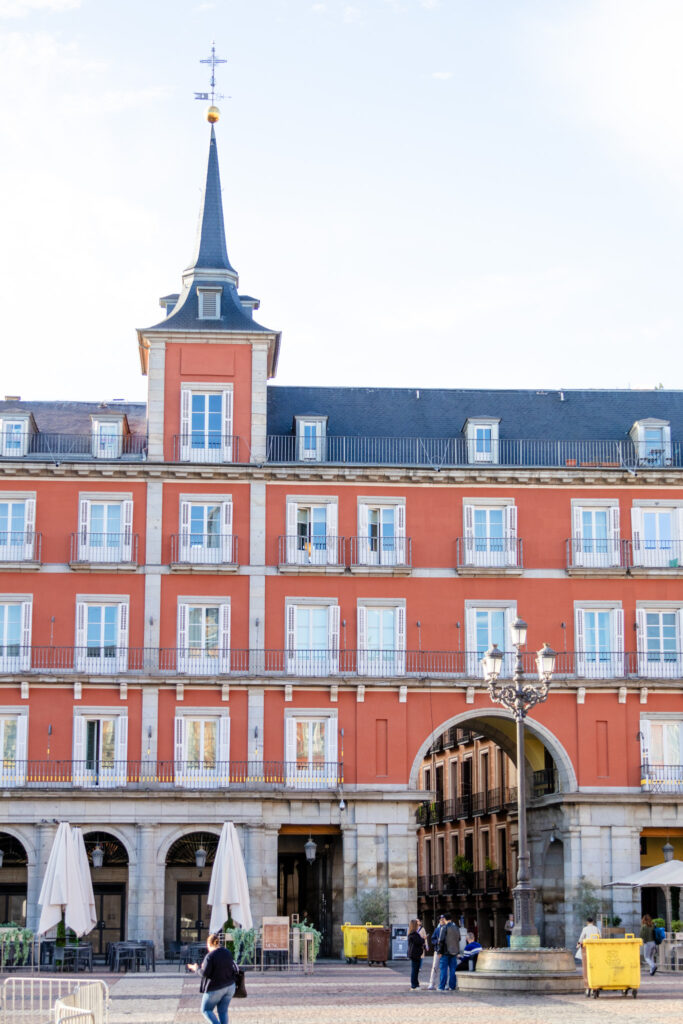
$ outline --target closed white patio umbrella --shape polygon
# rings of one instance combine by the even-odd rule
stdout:
[[[673,848],[669,842],[663,848],[665,858],[664,862],[652,866],[609,883],[609,886],[626,886],[634,888],[653,887],[662,889],[665,897],[666,917],[666,928],[670,931],[672,914],[671,887],[683,887],[683,861],[673,859]]]
[[[207,902],[211,906],[210,931],[215,932],[221,929],[229,916],[242,928],[248,929],[253,926],[245,865],[236,829],[232,822],[226,822],[222,829],[213,865]]]
[[[94,898],[85,848],[80,830],[72,830],[67,823],[61,822],[58,828],[49,858],[39,897],[41,912],[37,933],[42,934],[59,924],[64,914],[65,926],[80,936],[92,930],[96,923]]]

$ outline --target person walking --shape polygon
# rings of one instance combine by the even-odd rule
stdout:
[[[587,987],[587,956],[583,951],[584,943],[587,939],[600,937],[600,933],[594,922],[594,918],[590,916],[586,918],[586,923],[580,934],[577,944],[576,955],[582,962],[582,972],[584,983]]]
[[[643,943],[643,955],[645,960],[649,967],[649,971],[650,975],[654,975],[657,971],[657,967],[655,959],[655,952],[656,948],[654,924],[650,915],[646,914],[642,917],[641,926],[640,937]]]
[[[440,964],[439,991],[446,992],[446,984],[453,992],[457,986],[456,974],[457,956],[460,946],[460,938],[459,929],[452,921],[451,916],[448,912],[444,914],[445,922],[441,931],[439,944]]]
[[[420,987],[418,977],[425,946],[425,940],[420,932],[420,927],[418,919],[412,919],[409,924],[408,933],[408,958],[411,962],[411,990],[414,991]]]
[[[235,991],[238,969],[229,950],[221,946],[219,933],[209,934],[207,941],[207,953],[201,965],[188,963],[188,970],[201,976],[200,991],[203,995],[200,1009],[203,1016],[210,1024],[228,1024],[228,1007]]]
[[[438,923],[431,936],[431,947],[433,951],[432,963],[428,988],[430,990],[435,990],[436,988],[439,971],[440,954],[438,950],[441,932],[442,928],[445,926],[446,920],[445,915],[441,913]]]

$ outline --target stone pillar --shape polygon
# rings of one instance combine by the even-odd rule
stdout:
[[[417,839],[414,825],[405,824],[388,825],[388,854],[389,920],[396,923],[408,922],[417,912]]]
[[[357,875],[357,836],[356,825],[352,823],[344,823],[342,830],[343,889],[343,921],[354,921],[356,917],[356,909],[355,902],[358,894]]]
[[[366,890],[375,888],[377,884],[376,824],[356,823],[356,870],[357,894],[359,895]]]
[[[145,686],[142,691],[141,756],[141,761],[148,764],[156,764],[158,749],[158,710],[159,686]]]
[[[163,956],[164,948],[163,939],[164,917],[164,878],[165,866],[156,863],[157,827],[153,824],[136,825],[137,864],[129,867],[128,888],[128,913],[127,936],[133,939],[150,939],[154,940],[157,957]]]
[[[244,825],[241,837],[243,846],[254,926],[259,928],[262,916],[274,916],[277,912],[277,896],[278,844],[279,824],[269,823],[254,825]]]
[[[262,687],[248,687],[248,726],[247,749],[247,760],[251,762],[259,762],[263,761],[264,737],[264,708],[265,692]]]
[[[38,926],[41,909],[38,902],[41,887],[52,846],[57,830],[57,825],[50,823],[40,823],[34,828],[35,863],[27,865],[27,927],[35,932]]]
[[[249,579],[249,626],[250,670],[254,675],[265,671],[261,653],[264,647],[265,598],[266,526],[266,486],[264,481],[252,481],[250,488],[250,544],[249,557],[251,572]]]
[[[165,343],[151,341],[149,351],[148,380],[148,461],[163,461],[164,417],[165,356]],[[173,457],[173,453],[169,453],[169,459]]]
[[[266,455],[267,405],[268,353],[268,342],[264,341],[252,342],[252,397],[251,420],[251,454],[250,461],[257,463],[265,462]]]

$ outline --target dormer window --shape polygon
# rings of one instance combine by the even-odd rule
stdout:
[[[111,417],[93,418],[92,425],[93,454],[94,458],[116,459],[121,457],[122,449],[123,422],[121,417]]]
[[[296,430],[299,461],[324,461],[326,454],[326,435],[327,417],[322,416],[296,417]]]
[[[199,309],[198,314],[199,319],[219,320],[221,316],[220,306],[221,294],[222,289],[218,288],[197,288],[198,300],[198,305]]]
[[[497,464],[499,460],[499,419],[478,417],[467,419],[464,429],[467,447],[467,462],[472,463],[488,463]]]
[[[3,418],[0,422],[0,455],[7,457],[21,457],[27,453],[29,436],[28,419],[17,419]]]
[[[636,421],[629,432],[635,448],[637,463],[642,466],[658,467],[671,465],[672,461],[671,431],[669,422],[652,418]]]

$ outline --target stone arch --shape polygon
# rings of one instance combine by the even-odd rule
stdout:
[[[0,827],[0,833],[5,833],[18,841],[23,847],[27,857],[27,867],[35,867],[37,862],[35,849],[24,830],[11,825],[7,825],[3,823]]]
[[[483,732],[493,740],[515,761],[516,749],[513,733],[511,737],[509,726],[514,724],[513,718],[507,711],[494,707],[484,710],[480,708],[463,712],[445,720],[431,732],[418,749],[412,765],[409,781],[409,789],[417,790],[419,770],[430,747],[441,734],[451,727],[472,727],[481,721]],[[561,792],[575,792],[578,788],[575,770],[569,754],[557,738],[548,728],[532,718],[525,719],[527,732],[541,742],[551,755],[557,768]],[[500,728],[490,722],[492,718],[500,720]]]
[[[156,862],[158,866],[166,868],[166,859],[171,846],[179,839],[186,835],[189,835],[195,832],[208,832],[214,834],[219,837],[222,829],[222,825],[208,824],[197,824],[186,825],[167,833],[161,840],[157,848]]]
[[[137,850],[134,836],[128,836],[127,831],[116,826],[110,825],[91,824],[86,826],[81,826],[81,830],[85,838],[85,834],[98,833],[109,834],[119,842],[125,849],[128,859],[128,868],[130,869],[136,866],[137,862]]]

